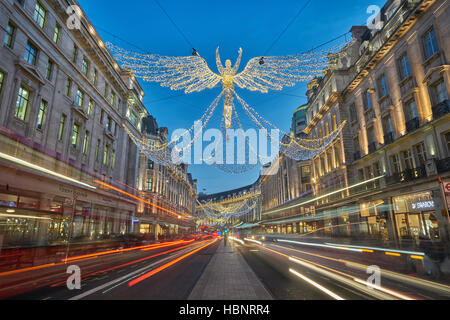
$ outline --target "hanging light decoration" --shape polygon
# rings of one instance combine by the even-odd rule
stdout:
[[[110,43],[106,44],[122,67],[133,71],[137,77],[141,77],[144,81],[160,83],[164,87],[169,87],[173,90],[183,90],[187,94],[214,88],[221,82],[222,92],[207,109],[201,119],[202,129],[208,124],[220,101],[223,100],[223,110],[221,128],[228,140],[227,130],[236,127],[242,128],[234,103],[235,99],[258,128],[266,130],[268,142],[274,138],[268,134],[273,129],[279,129],[261,116],[235,92],[235,86],[252,91],[267,93],[271,90],[281,90],[285,87],[293,87],[297,82],[308,81],[322,75],[324,71],[330,68],[330,61],[335,61],[340,55],[343,48],[349,44],[348,41],[325,50],[305,53],[290,56],[270,57],[259,57],[251,59],[243,71],[238,73],[243,51],[239,49],[239,55],[233,67],[230,60],[226,60],[225,68],[222,64],[218,47],[216,51],[216,63],[219,74],[214,73],[194,47],[192,56],[182,57],[171,57],[152,54],[141,54],[125,50]],[[326,137],[319,139],[300,139],[285,133],[278,142],[280,146],[280,151],[289,157],[298,161],[311,159],[328,147],[331,142],[338,137],[345,125],[345,121],[339,128]],[[135,136],[125,128],[130,136],[141,151],[154,161],[167,165],[172,165],[172,151],[181,152],[189,149],[195,141],[202,137],[194,132],[194,138],[185,146],[180,149],[177,145],[182,137],[177,137],[169,142],[163,142],[157,145],[149,144],[145,137],[141,139]],[[221,170],[233,173],[240,173],[253,169],[256,165],[245,164],[230,166],[226,164],[213,164]],[[249,152],[258,154],[247,141]],[[194,126],[188,130],[187,134],[191,135],[194,130]],[[258,158],[262,163],[266,163],[267,159]],[[211,154],[211,159],[216,155]]]

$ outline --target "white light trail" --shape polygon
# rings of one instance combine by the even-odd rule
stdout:
[[[388,249],[384,248],[370,247],[361,246],[349,245],[345,245],[329,243],[325,243],[328,245],[335,246],[342,246],[354,248],[367,249],[376,251],[380,251],[400,253],[404,254],[413,255],[425,256],[425,254],[421,252],[408,251],[400,250]]]
[[[88,188],[92,189],[96,189],[96,187],[90,185],[69,177],[50,170],[23,160],[3,153],[0,153],[0,158],[2,158],[12,162],[29,168],[35,170],[54,176],[62,179],[70,181]]]
[[[310,279],[303,275],[292,269],[289,269],[289,271],[303,280],[307,282],[333,298],[337,300],[345,300],[345,299],[336,294],[324,287]]]
[[[348,251],[357,252],[363,252],[363,250],[359,249],[345,248],[347,247],[338,246],[340,247],[330,245],[313,243],[301,242],[289,240],[279,239],[276,240],[279,242],[290,243],[303,245],[308,246],[322,247],[335,249]]]
[[[262,242],[255,240],[247,238],[244,238],[245,242],[246,241],[252,242],[257,244],[262,245]]]

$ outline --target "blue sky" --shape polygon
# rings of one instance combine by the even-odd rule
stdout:
[[[306,4],[307,0],[231,0],[227,1],[201,0],[192,1],[184,0],[159,0],[166,11],[209,65],[213,71],[217,71],[215,65],[215,49],[220,46],[222,60],[231,59],[234,64],[239,47],[244,48],[241,71],[252,57],[264,55],[271,45],[302,7]],[[79,0],[80,4],[103,39],[132,50],[139,50],[119,39],[123,39],[149,52],[172,56],[185,56],[191,54],[192,49],[163,12],[153,0],[94,0]],[[352,25],[365,25],[369,15],[366,9],[371,5],[383,5],[385,0],[342,0],[338,1],[320,0],[313,0],[266,55],[289,55],[303,52],[348,32]],[[171,132],[179,128],[190,128],[193,122],[201,117],[204,111],[220,92],[220,88],[182,96],[183,92],[160,87],[156,84],[141,82],[146,95],[144,102],[150,113],[155,116],[160,126],[168,127]],[[292,113],[297,107],[307,102],[305,95],[307,84],[300,84],[292,88],[287,88],[280,92],[265,94],[259,94],[237,89],[237,92],[264,117],[286,132],[290,130]],[[240,175],[232,175],[206,165],[191,165],[189,170],[198,181],[198,192],[215,193],[251,184],[257,180],[259,173],[259,168]],[[248,127],[252,124],[243,118],[243,123]]]

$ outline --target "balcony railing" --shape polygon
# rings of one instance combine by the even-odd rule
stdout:
[[[427,176],[425,166],[417,168],[406,170],[400,173],[397,173],[391,176],[386,179],[387,184],[393,184],[397,183],[408,182],[418,179],[423,178]]]
[[[406,122],[406,128],[408,133],[414,132],[416,130],[420,127],[420,123],[419,118],[415,118]]]
[[[432,111],[435,118],[436,119],[440,118],[444,116],[449,113],[450,113],[450,101],[448,100],[444,100],[444,101],[438,104],[432,108]]]
[[[391,132],[390,132],[385,135],[384,136],[384,144],[387,145],[388,145],[394,142],[394,134]]]
[[[443,173],[449,171],[450,171],[450,157],[448,157],[448,158],[440,160],[439,160],[436,162],[437,168],[438,173]]]

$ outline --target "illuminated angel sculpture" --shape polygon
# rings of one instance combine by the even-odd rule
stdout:
[[[130,52],[108,43],[109,49],[113,52],[116,59],[121,62],[122,67],[131,70],[145,81],[158,82],[164,87],[169,87],[173,90],[184,90],[186,94],[214,88],[221,82],[223,89],[224,115],[225,128],[230,129],[234,105],[234,86],[244,89],[266,93],[270,90],[281,90],[285,87],[293,87],[297,82],[310,80],[323,74],[324,69],[329,68],[331,50],[280,57],[258,57],[251,59],[243,71],[238,73],[243,51],[239,48],[239,57],[233,67],[230,60],[226,60],[224,68],[219,55],[219,47],[216,51],[216,63],[219,74],[214,73],[208,66],[205,60],[194,51],[194,55],[186,57],[171,57],[152,54],[141,54]]]
[[[205,127],[222,98],[224,103],[223,118],[223,128],[228,129],[232,128],[234,119],[241,126],[234,104],[235,98],[255,124],[266,132],[277,128],[268,121],[263,118],[235,92],[235,87],[263,93],[267,93],[271,90],[281,90],[285,87],[291,87],[302,81],[308,81],[323,75],[324,71],[332,66],[332,61],[336,61],[340,52],[348,43],[340,44],[329,49],[289,56],[271,57],[256,57],[250,60],[242,72],[238,73],[241,62],[243,51],[239,48],[239,55],[233,67],[231,60],[226,60],[224,68],[222,64],[218,47],[216,51],[216,61],[218,74],[213,72],[208,66],[207,62],[194,50],[193,56],[179,57],[172,57],[153,54],[141,54],[128,51],[109,43],[108,47],[122,68],[131,70],[138,77],[149,82],[156,82],[165,87],[169,87],[173,90],[183,90],[187,94],[213,88],[221,84],[222,92],[206,111],[201,120]],[[319,139],[304,139],[293,137],[278,129],[286,137],[290,139],[282,139],[280,150],[289,157],[298,161],[310,159],[325,149],[339,134],[343,127],[344,123],[337,130],[326,137]],[[127,131],[141,150],[156,162],[169,163],[167,154],[169,149],[176,148],[176,143],[180,137],[157,148],[149,146],[131,133]],[[184,148],[188,149],[198,137],[194,135],[194,140]]]

